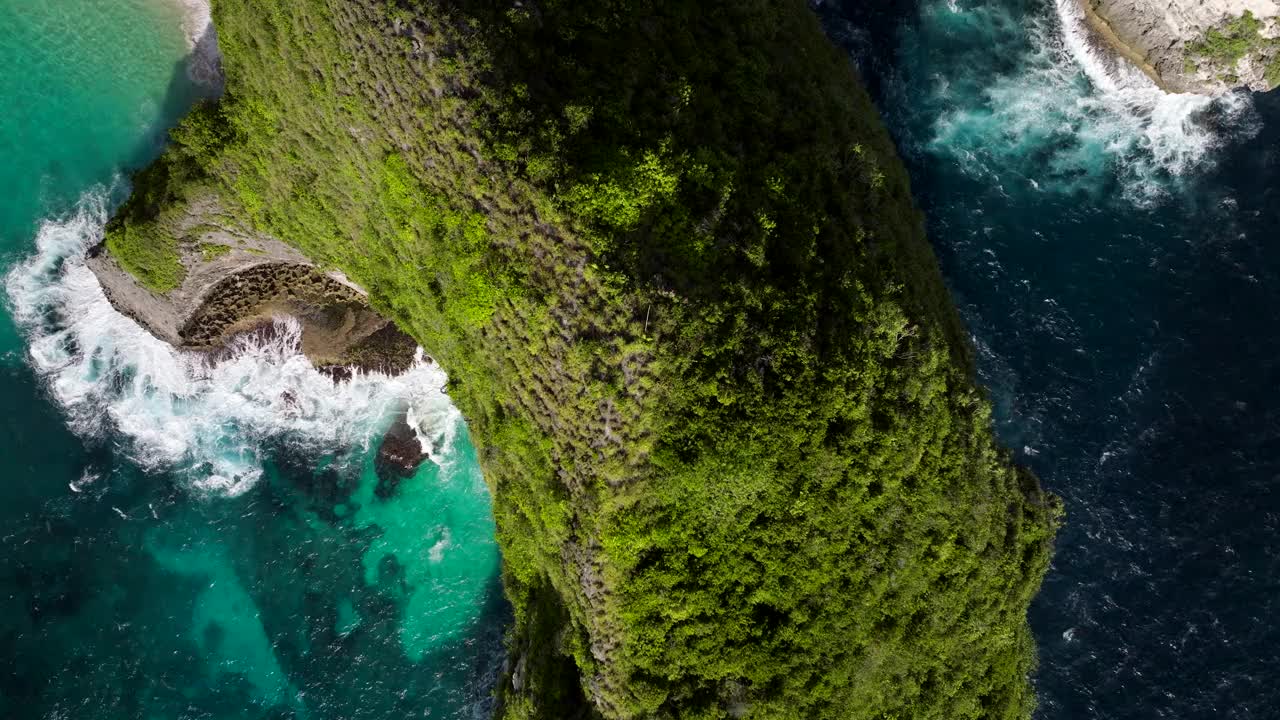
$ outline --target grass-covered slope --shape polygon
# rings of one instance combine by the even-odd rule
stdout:
[[[226,98],[187,119],[162,163],[138,177],[141,201],[127,205],[112,232],[162,233],[153,219],[209,192],[253,223],[351,275],[450,371],[452,395],[469,420],[494,497],[506,582],[517,616],[501,713],[507,718],[1015,718],[1029,715],[1034,649],[1024,615],[1048,562],[1059,505],[993,443],[986,403],[974,388],[965,337],[943,287],[894,148],[846,61],[827,43],[801,0],[426,2],[371,0],[217,0],[214,8],[228,75]]]

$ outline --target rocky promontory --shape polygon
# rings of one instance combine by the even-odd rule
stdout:
[[[1031,717],[1035,652],[1025,613],[1047,568],[1061,506],[996,443],[964,329],[934,258],[903,167],[871,99],[803,2],[420,3],[217,0],[214,16],[227,70],[225,95],[187,116],[107,230],[108,251],[153,293],[169,296],[196,282],[208,254],[255,256],[235,243],[258,229],[311,256],[317,272],[340,267],[389,307],[450,374],[449,396],[464,417],[489,489],[506,596],[513,605],[509,672],[496,686],[502,720],[776,717],[813,719]],[[382,445],[384,462],[413,462],[409,436],[397,432]],[[396,490],[393,474],[384,470],[383,496]]]
[[[109,251],[109,241],[92,249],[88,262],[112,305],[157,337],[179,348],[215,351],[237,334],[257,330],[280,316],[293,317],[301,326],[301,350],[313,363],[339,377],[351,367],[391,373],[401,372],[412,363],[417,344],[369,305],[366,292],[337,271],[324,271],[299,252],[269,235],[249,230],[230,220],[212,198],[192,203],[184,214],[170,220],[167,229],[176,240],[175,246],[182,280],[163,292],[144,284]]]
[[[1068,0],[1079,3],[1091,29],[1106,43],[1140,68],[1166,92],[1216,95],[1238,87],[1265,92],[1280,83],[1280,3],[1273,0]]]
[[[275,317],[293,317],[301,325],[301,351],[316,365],[338,380],[347,378],[355,368],[397,374],[412,365],[417,344],[368,305],[367,293],[336,270],[323,271],[296,249],[237,220],[213,194],[198,194],[180,211],[153,215],[154,199],[138,200],[153,193],[163,198],[168,184],[182,171],[167,166],[160,172],[135,174],[135,196],[122,212],[139,212],[155,221],[153,233],[132,236],[119,218],[107,227],[106,240],[91,251],[87,262],[113,306],[159,338],[178,348],[215,352],[235,336],[248,332],[270,332]],[[174,0],[182,13],[182,29],[191,51],[185,60],[190,81],[213,98],[221,95],[224,79],[221,54],[208,0]]]

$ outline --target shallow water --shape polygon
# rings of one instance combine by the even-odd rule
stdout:
[[[298,355],[296,327],[284,322],[271,338],[244,342],[235,357],[215,365],[175,352],[112,310],[80,258],[100,237],[107,212],[128,190],[122,174],[154,157],[168,128],[199,95],[185,72],[186,45],[176,7],[165,0],[0,0],[0,98],[0,144],[8,153],[0,171],[0,250],[7,298],[0,330],[0,554],[0,718],[464,718],[485,716],[508,613],[501,594],[489,499],[462,418],[440,391],[445,375],[427,359],[402,377],[359,376],[336,387]],[[373,458],[383,430],[406,410],[432,457],[410,478],[379,477]]]
[[[1273,718],[1280,707],[1280,687],[1274,683],[1280,628],[1280,391],[1280,175],[1280,97],[1239,95],[1216,102],[1192,96],[1161,97],[1131,71],[1117,70],[1084,46],[1054,0],[923,0],[919,3],[849,2],[819,9],[830,33],[848,48],[876,94],[906,160],[945,274],[974,335],[983,381],[991,388],[1002,436],[1066,503],[1068,514],[1052,569],[1030,615],[1042,657],[1037,682],[1041,718]]]
[[[154,155],[167,128],[195,97],[180,63],[186,50],[175,9],[160,0],[0,0],[0,148],[0,247],[8,299],[0,327],[0,628],[0,716],[8,718],[307,718],[470,717],[483,715],[505,621],[488,501],[463,424],[439,390],[440,371],[426,363],[402,381],[369,376],[332,390],[297,357],[287,327],[271,341],[245,346],[237,361],[210,368],[158,345],[109,310],[77,259],[125,188],[118,175]],[[826,25],[860,65],[899,141],[945,274],[970,325],[1004,438],[1068,504],[1058,555],[1031,617],[1043,658],[1036,680],[1043,718],[1270,718],[1280,703],[1274,682],[1280,518],[1280,302],[1279,187],[1280,97],[1239,95],[1222,100],[1161,96],[1138,76],[1092,52],[1063,16],[1067,0],[923,0],[917,3],[850,1],[820,7]],[[409,407],[435,457],[399,484],[377,476],[371,456],[383,426]]]

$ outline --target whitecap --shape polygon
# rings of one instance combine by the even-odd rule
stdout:
[[[412,368],[398,376],[359,372],[340,383],[317,371],[300,351],[300,326],[290,317],[275,318],[273,332],[238,336],[215,362],[207,354],[175,350],[114,309],[84,261],[86,249],[100,241],[107,216],[108,192],[94,191],[85,196],[72,216],[44,222],[38,231],[35,254],[9,272],[6,282],[11,311],[29,341],[29,361],[67,415],[69,426],[82,437],[102,439],[110,432],[125,440],[125,450],[143,469],[175,471],[196,492],[229,497],[243,493],[262,477],[266,447],[281,442],[326,456],[369,450],[394,417],[404,411],[431,459],[441,462],[463,422],[444,391],[447,375],[420,350]]]
[[[440,539],[432,545],[428,552],[428,556],[431,563],[435,564],[439,564],[443,559],[445,551],[452,545],[452,539],[450,531],[448,527],[439,528],[441,535]]]
[[[1176,177],[1213,162],[1212,151],[1224,142],[1224,134],[1208,122],[1209,115],[1217,115],[1224,125],[1243,135],[1254,135],[1260,127],[1250,95],[1246,90],[1235,91],[1217,98],[1189,93],[1168,93],[1159,88],[1152,79],[1131,63],[1115,56],[1107,49],[1099,49],[1091,38],[1078,0],[1055,0],[1058,33],[1062,47],[1087,76],[1094,91],[1081,103],[1086,108],[1094,102],[1103,121],[1099,129],[1109,137],[1108,146],[1116,155],[1128,180],[1126,189],[1129,198],[1142,204],[1164,193],[1160,175]],[[1049,47],[1053,46],[1050,38],[1041,38]]]
[[[1119,182],[1119,195],[1142,207],[1169,196],[1185,176],[1213,165],[1216,150],[1230,137],[1252,136],[1261,127],[1248,92],[1235,92],[1216,99],[1198,95],[1165,93],[1136,67],[1095,46],[1075,0],[1052,0],[1043,11],[1026,14],[1000,3],[964,3],[960,13],[950,0],[924,6],[918,25],[905,29],[903,71],[891,76],[889,110],[912,115],[926,134],[914,141],[908,128],[906,142],[951,160],[965,175],[1006,191],[1015,187],[1037,192],[1108,194],[1112,183]],[[928,69],[939,67],[937,52],[948,53],[942,74]],[[1007,182],[1012,175],[1021,179],[1015,186]]]
[[[86,468],[78,480],[73,481],[68,484],[69,489],[75,493],[83,493],[92,485],[100,479],[100,474]]]

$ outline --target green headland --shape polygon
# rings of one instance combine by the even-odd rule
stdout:
[[[942,281],[895,149],[846,57],[830,45],[802,0],[616,1],[216,0],[213,12],[227,80],[222,100],[200,106],[175,130],[167,153],[135,178],[135,193],[108,229],[107,248],[147,286],[162,292],[182,279],[172,221],[197,201],[298,248],[320,266],[341,269],[450,373],[449,393],[467,418],[493,500],[506,592],[515,609],[509,671],[499,687],[501,718],[717,719],[1028,718],[1036,653],[1025,615],[1049,562],[1060,505],[994,441],[988,404],[975,383],[968,338]]]

